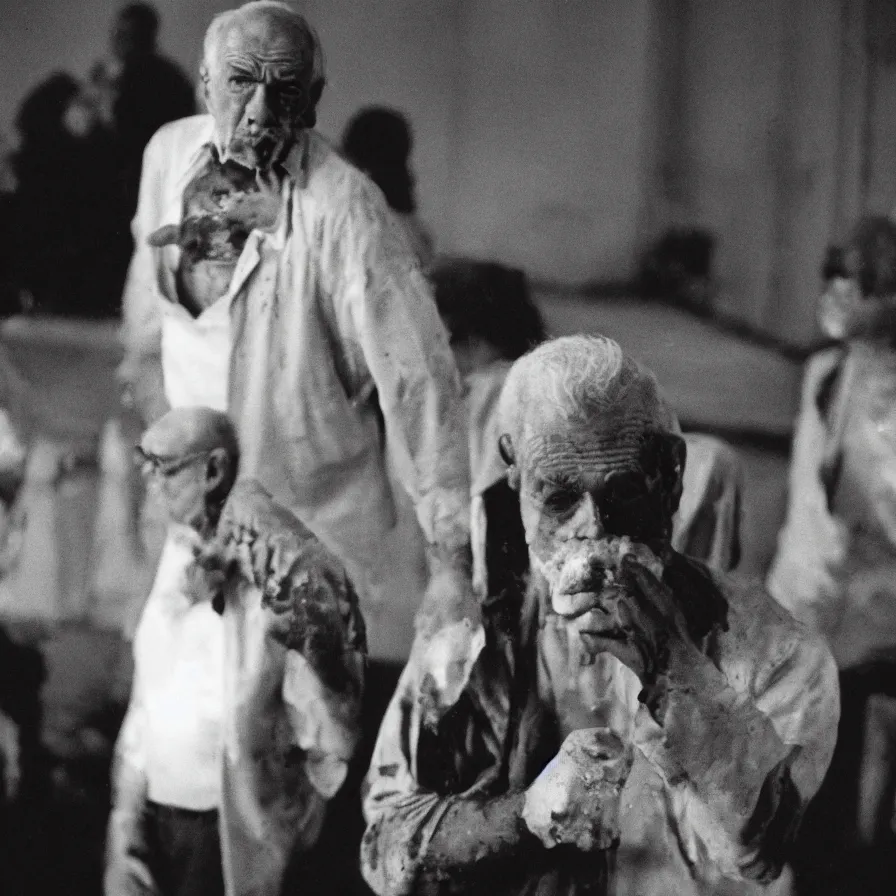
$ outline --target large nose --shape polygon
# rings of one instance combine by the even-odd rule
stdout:
[[[250,133],[255,133],[271,125],[274,119],[269,103],[269,91],[267,85],[259,82],[246,108],[245,114]]]
[[[577,507],[574,514],[567,525],[568,537],[585,540],[595,540],[602,537],[605,533],[598,507],[592,495],[586,494]]]

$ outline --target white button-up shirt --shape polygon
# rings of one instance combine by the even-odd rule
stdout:
[[[362,591],[389,595],[396,565],[388,545],[408,541],[396,529],[395,502],[383,450],[382,418],[425,540],[455,546],[469,540],[469,467],[461,381],[431,294],[404,231],[373,184],[338,155],[319,134],[307,131],[285,163],[287,174],[280,225],[274,232],[253,231],[246,242],[226,297],[229,331],[218,333],[218,366],[206,365],[207,374],[226,395],[226,408],[237,424],[242,446],[241,473],[258,480],[342,558]],[[138,210],[132,227],[136,245],[124,298],[126,369],[147,371],[154,364],[163,366],[169,401],[196,400],[186,385],[197,354],[189,349],[175,283],[180,254],[178,246],[150,247],[146,238],[159,227],[181,222],[183,189],[206,162],[215,133],[211,116],[196,116],[162,127],[146,149]],[[225,378],[220,357],[230,346]]]

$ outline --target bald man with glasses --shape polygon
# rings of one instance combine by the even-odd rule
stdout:
[[[134,678],[128,711],[117,742],[107,852],[106,893],[110,896],[225,896],[279,894],[289,857],[312,846],[319,833],[327,803],[341,787],[357,742],[366,643],[356,595],[341,564],[289,511],[277,504],[255,480],[237,479],[240,446],[228,415],[200,406],[169,411],[143,435],[134,457],[167,518],[168,534],[154,583],[142,612],[134,641]]]

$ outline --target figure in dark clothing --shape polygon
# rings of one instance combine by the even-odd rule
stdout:
[[[118,155],[114,136],[103,126],[91,102],[73,77],[58,72],[37,87],[23,102],[16,121],[21,144],[13,160],[17,188],[10,213],[15,225],[12,232],[14,281],[29,297],[28,304],[35,313],[94,318],[114,316],[118,311],[130,244],[128,222],[116,176]]]
[[[513,362],[546,339],[547,333],[540,311],[532,296],[527,277],[523,271],[494,262],[463,259],[449,259],[438,264],[431,273],[436,303],[447,330],[461,372],[465,374],[485,367],[495,361]]]
[[[136,2],[127,5],[119,13],[114,24],[111,37],[112,60],[97,63],[92,73],[92,80],[98,88],[107,91],[111,121],[119,143],[122,181],[128,214],[132,215],[136,207],[143,151],[151,136],[165,123],[194,114],[196,110],[195,92],[190,80],[176,64],[158,53],[157,38],[160,23],[158,13],[149,3]]]

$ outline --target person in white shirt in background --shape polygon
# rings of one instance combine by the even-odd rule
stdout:
[[[807,359],[791,457],[787,514],[768,578],[768,589],[793,615],[826,635],[839,668],[843,707],[837,749],[825,784],[807,816],[803,846],[808,892],[839,892],[843,888],[891,890],[896,882],[891,856],[896,823],[896,475],[896,403],[896,222],[877,215],[858,220],[844,245],[830,248],[822,272],[825,287],[818,306],[819,325],[831,343]]]
[[[292,511],[344,561],[365,605],[372,655],[404,660],[413,636],[413,614],[426,590],[445,611],[445,627],[478,614],[478,599],[472,587],[469,522],[469,473],[461,382],[429,289],[410,243],[376,186],[313,130],[324,81],[321,46],[309,23],[285,3],[259,0],[218,16],[207,31],[201,73],[209,113],[166,125],[152,139],[145,153],[140,200],[133,224],[135,248],[124,298],[124,379],[148,422],[170,407],[202,405],[229,412],[241,439],[243,470]],[[401,525],[383,443],[387,431],[401,481],[417,512],[411,526]],[[201,207],[185,210],[190,195]]]
[[[226,415],[202,407],[172,410],[145,433],[138,450],[143,469],[169,516],[170,534],[134,639],[135,675],[129,707],[116,747],[113,806],[109,824],[106,882],[107,896],[149,893],[170,896],[201,894],[277,896],[294,852],[311,847],[320,832],[326,803],[342,786],[358,737],[365,648],[363,624],[355,596],[341,565],[288,511],[276,505],[258,484],[244,479],[234,486],[240,456],[235,431]]]

